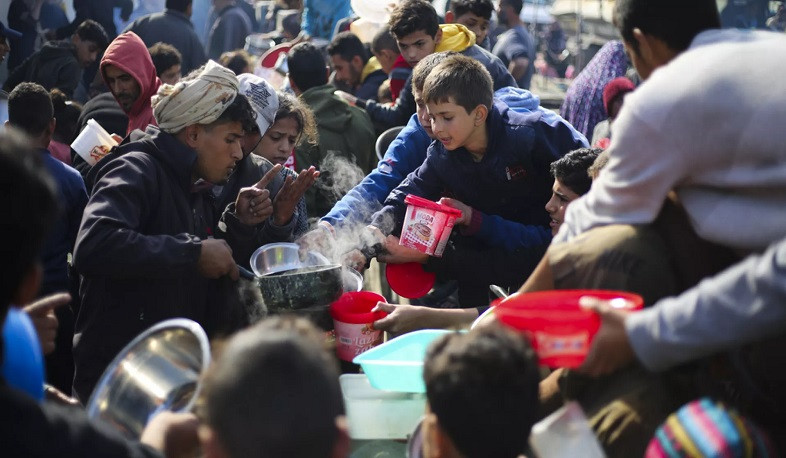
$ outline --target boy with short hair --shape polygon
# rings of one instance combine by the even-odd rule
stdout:
[[[380,236],[400,230],[405,210],[404,199],[409,193],[435,201],[446,192],[454,197],[448,203],[462,211],[462,216],[455,222],[463,236],[471,236],[482,246],[514,249],[520,246],[549,243],[550,233],[546,228],[549,219],[543,208],[551,193],[550,164],[569,151],[586,146],[585,140],[563,123],[544,121],[542,112],[516,113],[500,102],[493,102],[492,82],[489,73],[480,63],[466,56],[456,55],[445,60],[428,75],[422,95],[427,107],[433,133],[438,141],[430,145],[425,162],[405,179],[386,199],[384,208],[372,217],[372,232],[379,228],[378,241],[384,242]]]
[[[476,34],[476,44],[487,50],[490,44],[487,39],[490,25],[491,15],[494,8],[491,0],[451,0],[449,9],[445,14],[445,19],[446,23],[455,23],[463,25]]]
[[[148,49],[157,74],[162,83],[173,85],[177,83],[182,77],[181,67],[182,61],[182,54],[173,46],[163,42],[157,42]]]
[[[438,15],[433,6],[426,0],[405,0],[391,13],[388,23],[391,32],[396,39],[403,59],[412,67],[425,57],[435,52],[456,51],[481,63],[491,75],[494,90],[510,86],[517,87],[516,83],[500,59],[475,44],[475,35],[461,24],[440,24]],[[352,97],[345,97],[352,103],[365,108],[372,120],[378,125],[385,128],[404,124],[409,116],[416,111],[409,82],[406,82],[399,98],[394,106],[390,107]]]
[[[515,458],[525,452],[531,428],[538,418],[538,367],[532,350],[524,339],[501,327],[484,327],[465,333],[451,333],[436,341],[428,350],[424,365],[424,377],[428,405],[422,425],[424,458],[480,457]]]

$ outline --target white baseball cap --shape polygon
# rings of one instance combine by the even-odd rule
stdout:
[[[267,130],[275,121],[275,116],[279,106],[279,102],[277,94],[275,90],[265,79],[250,73],[245,73],[238,76],[239,86],[239,93],[245,95],[255,112],[257,113],[256,122],[260,130],[260,135],[264,135]]]

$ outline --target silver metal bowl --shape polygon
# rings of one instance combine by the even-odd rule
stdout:
[[[309,252],[305,260],[300,260],[299,247],[296,243],[270,243],[258,248],[252,255],[250,259],[250,267],[256,276],[261,277],[275,273],[307,267],[311,267],[331,264],[327,258],[316,252]]]
[[[89,417],[107,424],[131,439],[138,439],[148,421],[156,414],[164,410],[179,411],[189,411],[198,397],[201,386],[201,378],[210,363],[210,351],[207,336],[199,324],[188,319],[180,318],[158,323],[139,335],[118,354],[104,372],[90,398],[86,408]]]

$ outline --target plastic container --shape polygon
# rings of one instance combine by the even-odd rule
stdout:
[[[541,364],[551,367],[561,367],[574,368],[580,366],[588,352],[592,339],[599,329],[600,321],[598,315],[579,306],[581,298],[587,296],[609,301],[613,307],[629,310],[637,310],[643,308],[643,299],[638,295],[624,292],[600,290],[557,290],[514,295],[500,302],[494,313],[501,322],[517,330],[522,331],[528,336]]]
[[[344,293],[341,297],[330,305],[330,314],[334,321],[337,357],[345,361],[352,361],[355,357],[380,343],[382,339],[382,331],[373,329],[373,322],[387,316],[387,312],[370,312],[378,302],[385,302],[385,298],[377,293],[365,291]]]
[[[98,161],[108,154],[111,149],[118,145],[117,141],[100,125],[94,119],[89,119],[85,128],[79,134],[70,146],[91,166],[95,165]]]
[[[431,272],[426,272],[423,268],[421,264],[413,262],[412,263],[392,264],[387,264],[385,270],[386,278],[391,289],[400,296],[410,299],[420,298],[428,293],[434,285],[436,278],[436,274]]]
[[[371,386],[368,377],[363,374],[344,374],[339,377],[340,384],[346,409],[350,438],[358,440],[406,439],[412,432],[424,414],[426,401],[425,395],[418,393],[403,393],[379,390]]]
[[[571,401],[561,408],[541,421],[533,425],[530,437],[532,448],[540,458],[554,458],[571,457],[594,458],[604,458],[605,456],[600,445],[591,429],[584,413],[578,403]]]
[[[455,219],[461,216],[461,211],[451,207],[433,202],[415,195],[408,195],[404,200],[408,205],[402,229],[400,240],[400,245],[408,247],[436,257],[441,257],[451,233]]]
[[[28,315],[20,309],[11,306],[8,311],[6,319],[3,325],[2,333],[3,343],[2,347],[3,357],[0,373],[9,385],[28,394],[37,400],[42,400],[44,395],[44,366],[42,352],[36,331]]]
[[[355,358],[353,362],[360,365],[373,387],[382,390],[412,393],[425,393],[425,386],[422,375],[426,350],[431,343],[439,337],[453,331],[441,330],[419,330],[399,336],[364,353]]]

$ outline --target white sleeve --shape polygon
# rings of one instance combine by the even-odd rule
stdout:
[[[553,243],[564,242],[594,227],[613,224],[643,224],[651,222],[656,218],[668,193],[684,176],[690,159],[686,157],[673,141],[674,133],[662,131],[660,122],[657,126],[646,122],[629,107],[639,100],[629,99],[614,124],[614,133],[609,152],[609,161],[593,184],[589,192],[569,205],[566,212],[565,220],[555,238]]]
[[[650,370],[661,370],[720,351],[730,349],[786,330],[786,238],[768,248],[763,255],[751,256],[717,275],[703,281],[695,287],[676,297],[660,300],[653,307],[627,316],[625,324],[626,331],[637,358]]]

